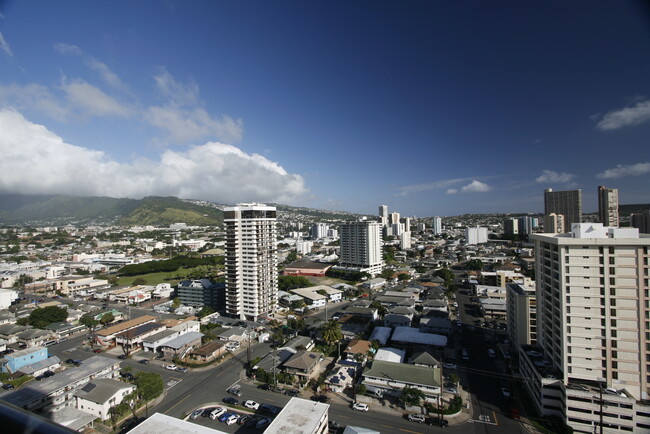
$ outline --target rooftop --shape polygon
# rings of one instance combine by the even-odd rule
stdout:
[[[440,386],[440,369],[406,364],[380,361],[373,361],[370,367],[363,373],[364,377],[372,377],[386,379],[406,383],[438,387]]]
[[[177,349],[183,348],[183,347],[192,342],[203,337],[203,333],[197,332],[189,332],[179,336],[163,344],[162,346]]]
[[[108,336],[117,334],[130,328],[133,328],[146,323],[156,321],[156,317],[149,315],[145,315],[140,317],[130,320],[124,322],[104,329],[98,331],[96,334],[100,336]]]
[[[112,366],[119,366],[120,361],[101,356],[93,356],[86,360],[83,365],[77,368],[69,369],[49,378],[36,382],[25,385],[18,390],[0,396],[0,399],[20,407],[38,399],[43,398],[54,392],[67,386],[104,370]]]
[[[84,386],[75,393],[76,396],[95,403],[103,404],[121,390],[126,389],[135,389],[134,385],[117,380],[111,379],[95,379]]]
[[[196,424],[159,413],[155,413],[130,431],[129,434],[148,434],[152,433],[161,434],[226,434],[225,432],[213,429]]]
[[[265,434],[294,434],[311,433],[315,432],[322,420],[327,416],[330,405],[294,397],[287,404],[281,412],[277,415],[275,419],[265,430]]]

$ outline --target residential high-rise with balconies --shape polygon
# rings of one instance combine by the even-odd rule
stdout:
[[[262,204],[253,203],[224,208],[224,221],[226,232],[226,312],[230,315],[243,319],[257,320],[260,316],[272,314],[277,306],[278,274],[276,215],[276,208]]]
[[[619,211],[618,188],[608,188],[604,186],[598,186],[598,204],[599,220],[604,226],[613,227],[619,227]]]
[[[432,218],[432,230],[434,235],[438,235],[442,234],[442,222],[441,217],[436,216]]]
[[[650,406],[646,403],[650,397],[650,236],[639,234],[638,229],[606,227],[599,223],[573,224],[571,232],[559,234],[531,234],[535,244],[536,268],[536,301],[538,350],[528,349],[521,352],[520,368],[530,394],[543,414],[560,416],[577,432],[587,433],[600,432],[650,432]]]
[[[360,221],[345,223],[340,226],[340,264],[342,267],[355,269],[359,271],[367,272],[372,275],[376,275],[382,271],[384,265],[381,244],[382,246],[381,226],[378,222],[362,220]]]

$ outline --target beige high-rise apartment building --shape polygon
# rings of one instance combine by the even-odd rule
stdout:
[[[613,227],[619,227],[619,211],[618,188],[608,188],[604,186],[598,186],[598,204],[599,220],[604,226]]]
[[[257,320],[260,316],[272,314],[277,306],[278,274],[276,215],[276,208],[262,204],[253,203],[224,208],[224,221],[226,232],[226,312],[230,315],[243,319]]]
[[[573,224],[572,232],[559,234],[532,234],[536,255],[536,300],[538,349],[522,350],[522,372],[525,382],[542,413],[559,415],[577,432],[589,433],[598,432],[602,425],[603,432],[650,432],[650,407],[646,404],[650,396],[650,236],[638,233],[638,229],[606,227],[599,223]]]
[[[383,260],[382,247],[381,227],[378,222],[362,220],[360,221],[345,223],[340,226],[340,266],[355,269],[359,271],[367,272],[373,276],[377,274],[381,273],[384,264]]]

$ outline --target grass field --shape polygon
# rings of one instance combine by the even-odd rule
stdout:
[[[180,280],[167,280],[170,276],[174,274],[169,272],[160,272],[158,273],[152,273],[134,276],[122,276],[118,278],[118,285],[131,285],[135,279],[141,278],[145,280],[147,285],[156,285],[160,283],[169,283],[173,286],[177,284]]]

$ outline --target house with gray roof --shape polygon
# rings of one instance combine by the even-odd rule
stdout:
[[[302,382],[306,383],[312,378],[318,375],[320,371],[319,367],[320,363],[323,359],[323,355],[317,352],[303,351],[302,350],[297,352],[286,361],[282,366],[287,373],[294,375],[299,378]]]
[[[136,390],[136,385],[113,379],[106,378],[93,380],[77,390],[74,396],[76,400],[76,408],[93,415],[103,420],[110,418],[109,412],[110,408],[119,404],[130,394]]]
[[[367,387],[372,387],[376,389],[380,389],[384,394],[399,395],[405,387],[412,387],[420,390],[424,393],[427,400],[437,402],[441,392],[442,378],[441,369],[406,364],[381,361],[373,361],[371,365],[365,370],[362,376],[362,383]]]
[[[173,339],[161,345],[160,349],[163,353],[165,359],[170,360],[177,358],[182,358],[191,350],[200,346],[202,338],[205,334],[198,332],[188,332]]]

